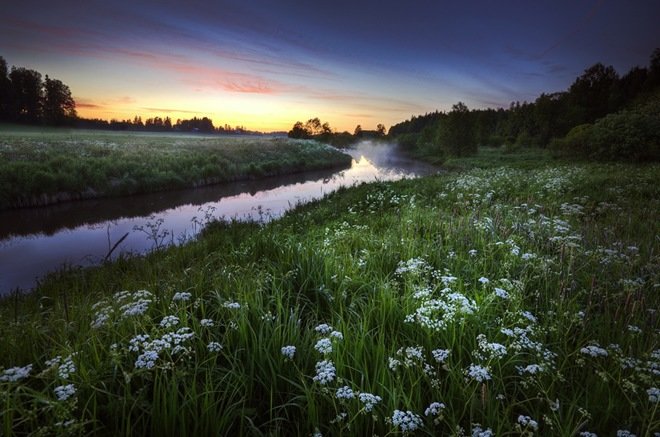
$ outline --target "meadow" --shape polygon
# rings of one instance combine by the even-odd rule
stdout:
[[[128,195],[203,185],[350,165],[351,158],[330,147],[311,141],[253,136],[241,137],[200,135],[133,133],[16,127],[4,125],[0,127],[0,209],[49,204],[77,199]]]
[[[211,222],[197,241],[137,258],[124,258],[97,268],[64,272],[46,278],[34,293],[9,297],[0,303],[0,426],[4,435],[383,435],[458,435],[657,436],[660,429],[660,357],[658,313],[660,278],[660,166],[654,165],[568,163],[537,154],[506,155],[494,150],[451,164],[464,170],[420,179],[373,183],[340,190],[319,201],[304,205],[269,223]]]

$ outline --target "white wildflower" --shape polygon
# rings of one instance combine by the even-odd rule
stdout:
[[[431,351],[432,354],[435,360],[439,363],[443,363],[446,361],[449,356],[451,352],[449,350],[441,349],[436,349]]]
[[[580,352],[586,355],[589,355],[593,357],[597,357],[599,356],[606,357],[608,356],[608,352],[604,349],[596,345],[589,345],[580,349]]]
[[[519,415],[517,422],[524,428],[529,428],[534,431],[538,430],[538,423],[530,417],[529,416]]]
[[[223,305],[223,307],[234,310],[237,310],[241,308],[241,304],[237,302],[225,302]]]
[[[32,369],[32,364],[22,367],[14,367],[5,369],[0,377],[0,381],[7,382],[15,382],[28,377]]]
[[[318,340],[314,347],[315,350],[322,354],[327,354],[331,353],[333,349],[331,340],[328,338],[323,338],[319,340]]]
[[[475,380],[479,382],[483,382],[492,379],[488,368],[475,364],[470,364],[469,368],[466,370],[468,377]]]
[[[371,412],[376,404],[380,403],[383,399],[379,396],[368,393],[361,393],[357,396],[362,403],[366,412]]]
[[[68,399],[76,393],[76,390],[73,384],[69,384],[67,385],[66,385],[55,387],[54,392],[57,397],[59,401],[64,401]]]
[[[223,347],[220,343],[212,341],[208,343],[207,348],[210,352],[218,352],[223,349]]]
[[[489,343],[487,340],[485,335],[481,334],[477,335],[477,340],[480,350],[488,354],[489,358],[500,358],[504,357],[507,353],[507,349],[504,345],[497,343]]]
[[[183,302],[188,301],[192,298],[192,294],[189,292],[177,292],[173,295],[172,300],[174,302]]]
[[[652,403],[658,403],[660,399],[660,390],[656,387],[652,387],[646,390],[649,397],[649,401]]]
[[[160,323],[160,326],[163,327],[167,328],[178,325],[180,321],[178,317],[173,315],[168,315],[163,318]]]
[[[288,345],[281,348],[281,353],[288,359],[293,359],[296,352],[296,347],[292,345]]]
[[[410,273],[417,274],[430,270],[431,268],[425,260],[421,258],[412,258],[406,261],[400,261],[394,274],[401,275],[410,272]]]
[[[121,306],[120,308],[123,317],[137,316],[142,315],[148,310],[149,306],[152,301],[149,299],[138,299],[137,301],[126,304]]]
[[[56,422],[54,425],[55,427],[66,428],[67,428],[74,424],[77,421],[74,419],[68,419],[70,420]]]
[[[495,287],[494,290],[495,295],[500,298],[505,299],[509,299],[509,293],[505,290],[501,288]]]
[[[134,352],[139,352],[141,348],[145,348],[146,346],[149,342],[148,341],[150,337],[148,334],[143,334],[141,335],[137,335],[130,340],[128,350]]]
[[[396,427],[401,429],[405,433],[414,431],[423,426],[423,422],[421,417],[410,411],[405,411],[395,410],[392,416],[392,424]]]
[[[313,380],[318,382],[323,385],[333,381],[336,376],[336,370],[332,361],[326,360],[322,360],[324,361],[317,362],[315,366],[316,370],[316,376],[313,377]]]
[[[59,365],[62,360],[61,356],[59,355],[51,359],[45,361],[45,365],[50,368],[52,367],[59,366]]]
[[[491,281],[487,278],[482,276],[477,280],[483,285],[485,285],[489,283]]]
[[[333,327],[329,325],[324,323],[314,327],[315,331],[322,335],[326,335],[333,331]]]
[[[210,319],[204,318],[206,319],[201,319],[200,322],[201,326],[206,327],[212,327],[216,324],[215,323],[212,319]]]
[[[524,311],[520,314],[528,320],[533,323],[536,323],[537,321],[536,317],[530,312],[528,311]]]
[[[436,416],[440,414],[445,408],[445,404],[443,403],[437,402],[433,402],[426,408],[425,412],[425,416]]]
[[[58,368],[58,375],[63,379],[68,379],[71,374],[76,372],[76,367],[72,360],[72,355],[69,355]]]
[[[444,285],[447,286],[452,283],[458,280],[458,278],[454,276],[450,275],[444,275],[440,277],[440,278]]]
[[[95,313],[94,321],[90,324],[92,328],[98,329],[105,325],[110,318],[111,308],[103,308]]]
[[[494,434],[491,428],[484,429],[483,430],[479,424],[474,424],[471,432],[471,436],[474,437],[492,437],[495,435]]]
[[[153,350],[148,350],[143,353],[139,355],[135,362],[135,367],[139,369],[142,368],[150,369],[154,367],[156,361],[159,357],[158,352]]]
[[[524,367],[520,366],[516,366],[517,371],[520,375],[527,374],[534,375],[543,371],[543,367],[537,364],[531,364]]]
[[[351,388],[347,386],[343,386],[343,387],[338,388],[336,392],[336,398],[339,399],[353,399],[355,398],[355,394]]]

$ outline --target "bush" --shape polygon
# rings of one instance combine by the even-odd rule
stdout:
[[[590,156],[590,148],[593,142],[593,125],[589,124],[581,124],[571,129],[565,138],[557,138],[552,140],[549,146],[550,150],[555,154],[569,156]]]
[[[402,134],[396,137],[396,141],[400,146],[403,150],[411,151],[417,148],[417,143],[420,135],[417,133],[405,133],[407,134]]]
[[[660,102],[656,99],[648,104],[606,116],[593,124],[579,125],[574,128],[562,139],[558,139],[551,142],[550,147],[556,154],[598,160],[653,161],[660,161]]]
[[[609,115],[596,123],[593,130],[592,143],[594,149],[590,157],[598,159],[622,159],[636,161],[660,160],[660,114],[654,114],[643,111],[622,111],[624,112]]]

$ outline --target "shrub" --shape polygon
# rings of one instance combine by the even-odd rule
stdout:
[[[570,156],[587,156],[591,154],[589,149],[593,142],[593,125],[589,124],[581,124],[571,129],[565,138],[557,138],[552,140],[549,147],[555,154]]]
[[[651,161],[660,161],[660,102],[656,98],[648,104],[609,115],[592,124],[579,125],[572,129],[564,138],[555,140],[549,146],[556,154],[600,160]]]

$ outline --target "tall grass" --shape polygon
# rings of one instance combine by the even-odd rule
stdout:
[[[618,431],[650,436],[660,428],[658,377],[660,358],[658,339],[659,230],[660,174],[656,166],[546,164],[533,168],[498,167],[392,183],[376,183],[339,191],[318,202],[300,207],[273,223],[214,223],[196,242],[93,269],[70,272],[45,281],[33,294],[5,300],[0,307],[0,362],[7,380],[9,367],[33,365],[26,378],[1,382],[3,434],[58,433],[112,435],[251,434],[292,435],[394,435],[412,433],[423,435],[532,435],[613,435]],[[55,388],[72,383],[76,394],[59,401]],[[67,356],[76,368],[67,373]]]
[[[0,130],[0,209],[23,206],[41,205],[74,199],[124,195],[196,186],[228,181],[350,165],[351,158],[332,148],[315,142],[261,137],[230,137],[165,134],[126,134],[65,130],[15,130],[5,128]]]

